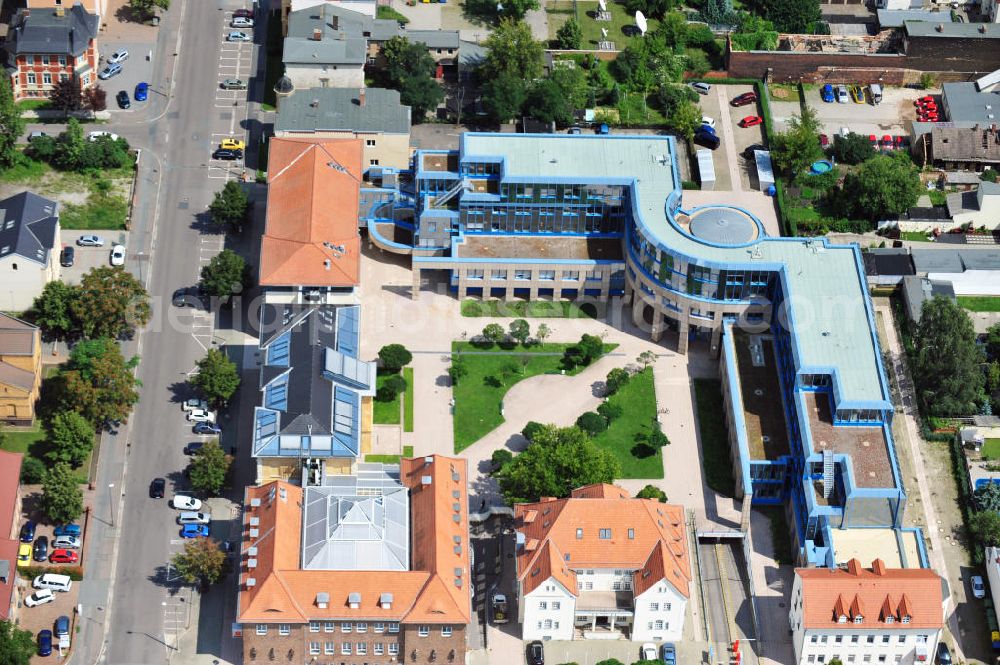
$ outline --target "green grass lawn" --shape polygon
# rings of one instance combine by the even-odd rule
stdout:
[[[3,430],[4,438],[0,448],[7,451],[27,454],[33,445],[44,440],[46,434],[37,420],[35,424],[32,428],[19,428],[5,427]]]
[[[930,232],[914,231],[902,231],[900,234],[900,240],[925,242],[929,240]]]
[[[365,463],[399,464],[401,458],[411,458],[413,455],[413,446],[404,446],[402,456],[398,455],[390,455],[370,454],[365,456]]]
[[[127,201],[123,197],[111,194],[104,194],[92,193],[85,204],[80,205],[70,204],[61,205],[60,224],[61,228],[75,230],[120,230],[126,228],[126,218],[128,207]]]
[[[452,354],[460,354],[469,372],[453,388],[455,402],[453,422],[456,453],[471,445],[504,422],[500,409],[503,397],[512,386],[523,379],[546,373],[559,373],[563,367],[562,360],[564,351],[575,343],[548,343],[526,347],[517,346],[508,350],[497,347],[485,350],[466,342],[452,342]],[[512,360],[518,365],[519,373],[509,376],[501,382],[500,369]],[[578,373],[585,368],[579,367],[567,372],[568,376]],[[607,353],[617,346],[605,344],[603,352]],[[544,422],[544,416],[541,412],[537,420]]]
[[[714,490],[725,496],[732,497],[735,493],[735,482],[732,472],[729,445],[725,427],[724,408],[720,381],[716,379],[696,379],[694,383],[698,421],[701,441],[704,470],[707,484]]]
[[[609,1],[607,5],[612,21],[597,21],[595,17],[598,10],[597,0],[576,2],[576,18],[581,27],[583,37],[581,47],[586,50],[597,48],[598,42],[603,40],[602,28],[609,30],[607,40],[614,42],[616,49],[622,50],[629,45],[642,39],[637,29],[634,36],[627,36],[622,29],[635,26],[634,16],[619,2]],[[574,15],[574,2],[567,0],[554,0],[543,5],[549,17],[549,38],[555,40],[558,28]],[[657,20],[648,18],[648,31],[652,32],[658,24]]]
[[[26,99],[17,103],[17,107],[22,111],[32,111],[45,110],[51,108],[51,101],[47,99]]]
[[[596,445],[613,453],[621,465],[623,478],[654,479],[663,478],[663,467],[661,450],[655,450],[655,454],[645,457],[636,456],[632,450],[637,448],[636,436],[640,434],[647,434],[652,431],[656,416],[656,403],[653,385],[653,373],[651,367],[636,375],[617,393],[609,398],[608,402],[620,404],[624,410],[623,415],[611,423],[608,429],[592,439]]]
[[[410,19],[390,6],[381,5],[377,7],[376,18],[380,19],[395,20],[405,25],[410,22]]]
[[[976,312],[1000,312],[1000,297],[990,296],[958,296],[957,301],[959,306],[968,310]]]
[[[403,375],[407,382],[408,388],[403,399],[403,410],[404,432],[413,432],[414,426],[414,410],[415,390],[413,367],[405,367],[403,370]]]
[[[983,459],[989,461],[1000,460],[1000,439],[994,438],[987,438],[984,442],[981,452]]]
[[[461,314],[465,317],[509,317],[532,318],[595,318],[599,316],[598,309],[604,309],[604,304],[585,303],[582,307],[571,301],[564,301],[482,300],[471,299],[461,302]]]
[[[373,399],[373,423],[378,424],[398,425],[401,421],[401,398],[398,394],[395,399],[390,402],[379,401],[378,399]],[[379,373],[376,379],[376,390],[381,387],[393,374],[383,374]]]

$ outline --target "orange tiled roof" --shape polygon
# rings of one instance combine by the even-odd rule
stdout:
[[[529,593],[545,579],[540,573],[532,577],[531,572],[542,565],[557,571],[550,561],[542,561],[542,552],[548,557],[558,554],[560,565],[568,569],[591,568],[634,569],[646,588],[664,578],[683,596],[688,597],[691,578],[689,553],[682,507],[674,505],[662,504],[654,500],[633,498],[625,490],[611,485],[592,485],[575,490],[570,498],[515,505],[516,528],[524,535],[525,546],[517,553],[518,578],[524,583],[524,593]],[[600,529],[611,529],[611,538],[600,539]],[[576,594],[575,575],[569,592]],[[650,574],[642,577],[647,569]]]
[[[262,240],[259,281],[262,286],[322,286],[343,287],[358,285],[360,276],[360,240],[358,231],[359,190],[362,177],[362,144],[360,139],[271,138],[269,145],[268,201],[265,233]],[[343,246],[344,252],[333,249],[330,245]]]
[[[916,629],[940,629],[943,625],[942,584],[940,576],[931,569],[887,569],[881,560],[875,560],[872,569],[864,569],[856,559],[852,559],[846,568],[798,568],[795,574],[801,578],[803,598],[803,624],[805,628],[822,629],[836,628],[839,622],[854,623],[856,617],[862,617],[862,625],[869,628],[887,625],[886,619],[892,617],[892,623]],[[909,621],[903,624],[904,616],[910,616]],[[840,616],[847,617],[841,622]]]

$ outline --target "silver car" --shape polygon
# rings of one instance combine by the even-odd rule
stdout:
[[[77,245],[83,247],[103,247],[105,243],[104,239],[96,235],[86,235],[78,237]]]
[[[211,520],[211,516],[209,513],[189,511],[185,511],[178,514],[177,523],[182,525],[195,524],[209,524]]]
[[[244,32],[238,31],[232,31],[228,33],[226,40],[230,42],[248,42],[252,41],[251,36]]]
[[[106,80],[122,73],[123,69],[121,65],[117,63],[113,63],[108,65],[98,74],[98,78],[102,80]]]
[[[122,49],[115,52],[108,56],[106,61],[109,65],[112,64],[117,64],[123,62],[129,58],[129,53],[127,49]]]

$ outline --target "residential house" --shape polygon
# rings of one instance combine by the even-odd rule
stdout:
[[[402,465],[361,464],[355,476],[339,477],[301,487],[280,481],[246,489],[240,554],[237,622],[243,643],[243,661],[249,665],[266,665],[272,662],[336,662],[352,665],[368,663],[464,664],[466,626],[470,622],[472,589],[468,527],[467,463],[464,459],[436,456],[402,460]]]
[[[30,425],[33,421],[35,413],[35,404],[39,396],[42,376],[40,328],[3,313],[0,313],[0,420],[14,425]]]
[[[19,481],[22,459],[22,454],[0,450],[0,620],[14,620],[17,606],[15,593],[16,561],[19,544],[19,528],[21,508]]]
[[[100,17],[78,3],[67,9],[61,5],[35,9],[25,8],[18,10],[12,21],[5,44],[7,73],[16,99],[47,98],[57,81],[77,77],[82,88],[88,88],[97,83],[97,70],[99,62],[97,39]]]
[[[29,309],[46,284],[59,278],[60,271],[58,253],[60,230],[58,214],[58,203],[30,192],[23,192],[0,201],[0,309],[19,312]]]
[[[282,37],[288,35],[288,18],[291,13],[305,9],[316,7],[324,4],[347,9],[375,18],[377,14],[377,4],[375,0],[281,0]]]
[[[846,665],[868,663],[909,665],[919,662],[931,663],[943,627],[947,598],[946,583],[935,571],[925,568],[891,569],[879,558],[867,569],[856,559],[852,559],[842,568],[796,568],[789,614],[795,660],[798,665],[829,663],[836,658]]]
[[[929,278],[912,275],[902,277],[902,296],[908,318],[915,323],[920,321],[924,303],[936,297],[942,297],[956,303],[955,292],[950,281],[944,280],[930,280]]]
[[[387,89],[362,88],[315,88],[297,91],[279,100],[274,132],[277,138],[304,137],[311,139],[330,138],[349,138],[363,140],[362,170],[367,171],[372,168],[404,170],[410,166],[410,142],[411,108],[401,103],[399,91]]]
[[[948,195],[946,201],[948,210],[955,226],[969,225],[973,229],[984,227],[991,230],[1000,227],[1000,184],[983,181],[975,191],[956,192]],[[1000,156],[1000,143],[997,149]]]
[[[691,579],[690,557],[682,507],[632,497],[627,491],[612,485],[591,485],[574,490],[568,499],[543,498],[540,502],[515,505],[516,563],[520,619],[523,639],[607,639],[619,632],[634,641],[667,641],[681,639]]]
[[[1000,123],[969,120],[945,123],[914,123],[913,153],[925,164],[947,169],[966,169],[976,171],[981,171],[986,168],[1000,168]],[[1000,110],[1000,95],[990,95],[996,98],[998,112]]]

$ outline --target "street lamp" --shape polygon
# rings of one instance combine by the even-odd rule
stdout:
[[[113,490],[115,486],[112,482],[108,485],[109,493],[109,506],[111,510],[111,524],[112,528],[115,528],[115,515],[113,497]]]

